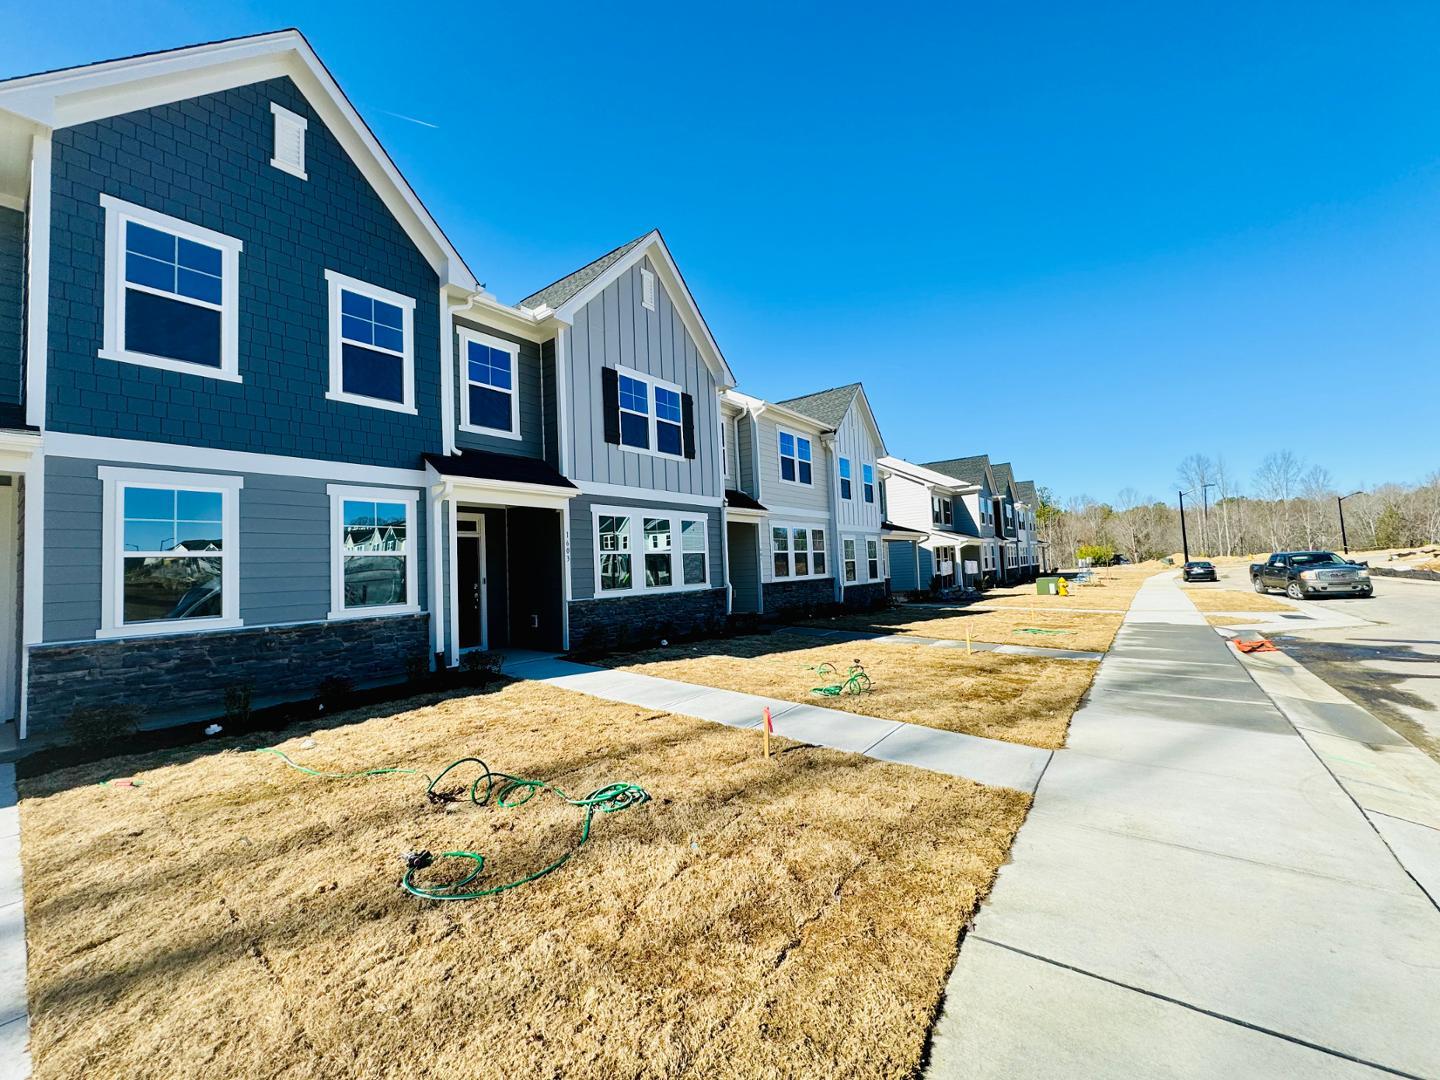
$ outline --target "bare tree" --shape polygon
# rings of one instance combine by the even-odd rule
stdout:
[[[1256,494],[1265,502],[1265,526],[1271,548],[1275,550],[1285,550],[1289,545],[1291,528],[1290,515],[1293,508],[1291,503],[1298,489],[1303,469],[1301,462],[1290,450],[1269,453],[1262,461],[1255,475]]]
[[[1215,485],[1215,465],[1209,457],[1198,452],[1183,459],[1178,468],[1178,478],[1181,489],[1193,492],[1195,504],[1202,508],[1201,529],[1201,549],[1207,553],[1212,553],[1209,532],[1207,487]]]

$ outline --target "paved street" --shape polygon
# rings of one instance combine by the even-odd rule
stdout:
[[[1033,810],[960,953],[931,1050],[930,1078],[1381,1076],[1440,1077],[1440,1045],[1432,1022],[1440,1012],[1440,911],[1419,880],[1434,882],[1436,830],[1416,821],[1435,807],[1432,762],[1408,747],[1390,760],[1355,706],[1328,700],[1299,665],[1254,669],[1241,663],[1167,574],[1142,588],[1084,706],[1074,717],[1067,749],[1057,752],[1039,785]],[[1410,800],[1401,830],[1383,836],[1368,803],[1392,812]],[[1351,775],[1335,771],[1342,758],[1354,758]]]
[[[1286,629],[1273,631],[1270,637],[1282,643],[1286,652],[1347,697],[1370,710],[1433,757],[1440,761],[1440,583],[1375,577],[1375,595],[1367,600],[1352,598],[1307,601],[1300,605],[1300,610],[1347,615],[1366,620],[1370,625],[1328,629],[1309,629],[1286,620]],[[1220,589],[1250,589],[1246,567],[1222,568]]]

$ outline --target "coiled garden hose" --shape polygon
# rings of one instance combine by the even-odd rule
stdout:
[[[438,785],[450,773],[463,765],[474,764],[481,770],[468,789],[469,800],[476,806],[488,806],[493,794],[497,808],[516,809],[530,802],[540,792],[551,791],[569,805],[584,809],[579,839],[572,849],[543,869],[514,880],[482,889],[466,890],[484,871],[485,856],[479,852],[460,850],[441,852],[441,857],[463,859],[473,864],[466,874],[454,880],[433,886],[416,883],[414,876],[434,864],[435,856],[425,850],[405,854],[406,871],[400,886],[416,897],[439,901],[480,899],[531,883],[561,867],[589,840],[594,814],[618,812],[650,801],[648,793],[640,786],[620,781],[600,788],[581,798],[572,798],[557,786],[546,781],[524,778],[492,770],[483,760],[472,756],[452,761],[433,779],[413,768],[382,767],[342,773],[325,772],[300,765],[276,748],[268,747],[261,750],[277,756],[290,767],[317,779],[344,780],[387,775],[422,775],[427,779],[426,799],[435,805],[459,801],[464,788],[442,789]]]

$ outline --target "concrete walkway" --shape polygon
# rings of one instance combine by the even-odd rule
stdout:
[[[19,813],[15,782],[15,767],[11,764],[0,764],[0,1080],[23,1080],[30,1075],[26,981],[26,958],[24,928],[24,910],[21,883]]]
[[[840,642],[861,642],[949,648],[967,648],[967,643],[963,641],[904,634],[888,634],[876,631],[829,629],[821,627],[789,626],[785,632]],[[1105,654],[1100,652],[973,641],[968,645],[973,651],[1072,660],[1099,661]]]
[[[1359,1077],[1388,1075],[1440,1077],[1440,913],[1346,790],[1170,578],[1155,578],[1143,586],[1070,731],[1069,748],[1056,754],[1037,789],[1035,805],[958,958],[931,1050],[929,1077]]]
[[[1052,751],[789,701],[564,661],[549,654],[508,652],[502,670],[513,678],[536,680],[610,700],[657,710],[671,711],[740,728],[754,728],[760,724],[763,708],[770,708],[775,733],[791,739],[971,779],[981,783],[1033,792],[1052,756]]]

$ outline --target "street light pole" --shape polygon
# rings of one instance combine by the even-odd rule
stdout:
[[[1208,487],[1217,486],[1213,483],[1202,483],[1202,546],[1207,555],[1211,554],[1209,546],[1208,521]]]
[[[1337,497],[1337,508],[1339,516],[1339,520],[1342,536],[1342,543],[1343,553],[1348,555],[1348,540],[1346,532],[1343,510],[1343,502],[1347,499],[1363,493],[1362,491],[1356,491],[1344,496]]]
[[[1188,539],[1184,511],[1184,498],[1186,494],[1193,494],[1193,492],[1179,491],[1178,496],[1182,539],[1183,561],[1189,563]]]

